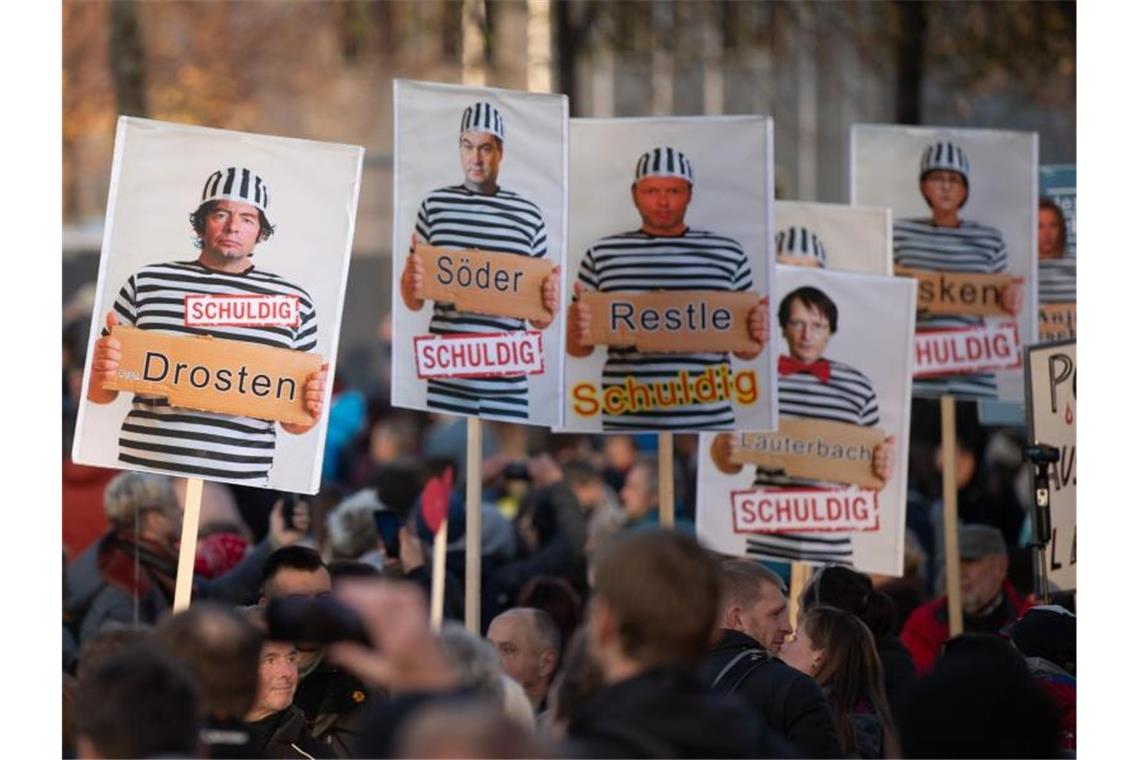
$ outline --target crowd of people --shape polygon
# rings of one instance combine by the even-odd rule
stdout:
[[[675,436],[675,530],[660,528],[656,436],[559,434],[507,423],[483,422],[480,632],[465,629],[465,487],[460,476],[448,503],[444,624],[433,631],[428,612],[433,538],[419,503],[426,481],[447,468],[466,473],[465,421],[391,408],[382,357],[337,372],[319,494],[311,498],[207,481],[203,496],[190,609],[172,614],[185,483],[162,475],[76,466],[64,451],[63,752],[79,757],[729,757],[1071,756],[1076,749],[1075,610],[1072,598],[1057,594],[1048,606],[1034,599],[1027,515],[1029,482],[1017,430],[984,428],[960,406],[957,459],[963,634],[951,638],[945,592],[937,409],[926,401],[913,404],[904,577],[872,577],[842,566],[820,566],[792,597],[789,565],[715,556],[694,538],[696,436]],[[80,390],[86,329],[82,317],[64,323],[64,446]],[[399,526],[394,538],[381,532],[376,513],[387,513]],[[304,620],[287,620],[286,610],[304,611]]]

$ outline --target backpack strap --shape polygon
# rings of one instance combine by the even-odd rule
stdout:
[[[769,659],[769,654],[764,650],[754,647],[750,647],[740,652],[730,660],[718,674],[710,687],[714,690],[732,693],[736,691],[744,680],[757,668]],[[732,670],[743,661],[747,667],[743,668],[741,674],[731,682],[730,686],[718,688]]]

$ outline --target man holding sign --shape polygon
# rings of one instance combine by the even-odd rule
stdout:
[[[415,250],[421,244],[452,250],[469,249],[537,258],[547,256],[547,232],[542,212],[536,204],[514,192],[502,188],[497,181],[504,150],[505,127],[502,115],[493,104],[481,101],[466,107],[460,123],[459,154],[464,180],[462,184],[441,188],[426,195],[419,208],[412,247],[400,280],[401,299],[412,312],[423,308],[427,271],[424,257]],[[427,379],[427,407],[441,411],[478,416],[491,416],[526,421],[528,417],[527,374],[483,372],[478,375]],[[435,301],[429,329],[436,336],[469,335],[499,336],[527,330],[526,320],[517,317],[459,310],[454,303]],[[548,327],[559,307],[559,271],[557,267],[543,279],[541,290],[542,304],[552,318],[529,320],[538,331]],[[492,278],[488,272],[488,285],[509,289],[517,288],[518,275],[497,270]],[[446,276],[463,283],[463,270],[457,267],[443,270]],[[468,282],[477,281],[477,273],[468,272]]]
[[[870,379],[858,369],[824,357],[828,343],[838,326],[838,308],[831,298],[815,287],[803,286],[787,294],[779,304],[778,319],[790,353],[780,356],[778,366],[778,396],[781,421],[791,418],[821,420],[863,427],[873,427],[879,424],[878,398]],[[811,533],[764,532],[748,539],[748,551],[772,559],[851,564],[852,550],[849,534],[828,531]],[[795,476],[781,469],[769,469],[757,466],[754,488],[776,487],[796,489],[845,488],[848,484]],[[712,459],[723,473],[736,474],[742,466],[737,463],[741,446],[739,434],[721,433],[712,443]],[[870,455],[870,470],[884,483],[890,479],[894,465],[894,438],[890,436],[874,447]]]
[[[87,397],[92,403],[111,404],[120,392],[103,386],[120,380],[125,345],[112,332],[118,325],[175,336],[203,336],[232,342],[235,361],[240,362],[243,345],[266,346],[297,352],[311,352],[316,348],[318,327],[314,306],[308,292],[280,277],[255,267],[252,260],[256,244],[269,239],[275,228],[268,221],[269,188],[262,178],[246,167],[230,167],[211,173],[203,188],[200,203],[189,216],[200,250],[198,259],[143,266],[120,289],[112,310],[106,313],[104,330],[94,347]],[[167,396],[136,393],[120,431],[119,462],[188,476],[230,480],[251,485],[267,486],[276,446],[276,423],[272,420],[175,406]],[[149,353],[142,375],[146,380],[161,375],[176,385],[187,382],[197,389],[210,382],[219,393],[266,395],[267,375],[243,363],[237,371],[189,364]],[[327,368],[323,366],[306,377],[300,389],[288,378],[278,380],[278,394],[283,387],[299,397],[310,419],[306,422],[281,422],[282,429],[291,434],[304,434],[316,424],[323,410]]]
[[[967,157],[960,147],[948,141],[939,141],[928,146],[922,154],[920,166],[920,192],[933,213],[930,219],[900,219],[894,226],[894,260],[896,267],[950,273],[996,274],[1005,272],[1008,267],[1006,247],[1000,231],[992,227],[960,218],[960,210],[968,200],[970,167]],[[914,387],[930,395],[954,394],[982,398],[997,398],[997,383],[993,373],[978,372],[916,378]],[[920,307],[917,333],[978,328],[985,324],[982,317],[961,315],[924,313]],[[1000,310],[1015,317],[1021,309],[1022,295],[1018,282],[1011,282],[1000,290]],[[960,298],[968,293],[972,302],[975,290],[966,285],[958,291]],[[983,299],[987,289],[982,286]]]
[[[739,242],[728,237],[687,226],[685,216],[692,197],[693,169],[686,156],[674,148],[661,145],[639,157],[630,194],[643,223],[639,229],[601,238],[586,251],[575,287],[576,300],[569,312],[567,351],[573,357],[589,356],[596,347],[590,309],[578,297],[589,291],[639,293],[659,291],[719,291],[741,293],[753,290],[752,268]],[[603,430],[688,430],[732,428],[734,424],[733,397],[746,403],[756,400],[755,376],[741,373],[733,377],[728,352],[715,351],[640,352],[635,346],[609,345],[603,371],[602,396],[626,394],[629,403],[623,413],[612,413],[610,404],[603,404]],[[742,361],[757,358],[767,341],[767,306],[758,301],[747,315],[747,333],[757,347],[733,352]],[[716,390],[707,401],[700,399],[700,377],[710,377],[709,388]],[[715,328],[718,315],[728,312],[714,308],[712,322]],[[699,378],[691,386],[688,378]],[[692,324],[692,303],[688,315]]]

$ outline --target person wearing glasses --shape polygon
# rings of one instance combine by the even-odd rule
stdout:
[[[966,273],[1002,273],[1008,270],[1007,249],[1000,231],[992,227],[960,218],[969,196],[969,162],[962,148],[948,141],[939,141],[927,146],[921,157],[919,183],[921,195],[932,210],[929,218],[897,220],[893,228],[894,262],[896,266],[920,270]],[[926,395],[962,395],[977,398],[997,398],[997,385],[994,373],[972,373],[914,379],[914,392]],[[949,315],[934,316],[920,311],[916,321],[916,333],[953,329],[965,329],[982,326],[984,320],[980,317]],[[1003,291],[1002,309],[1014,318],[1020,312],[1022,304],[1021,286],[1015,282]]]
[[[827,294],[813,286],[803,286],[787,294],[780,302],[777,317],[789,351],[778,359],[778,393],[780,417],[815,419],[868,427],[879,425],[878,397],[870,379],[855,367],[823,357],[830,339],[838,328],[838,307]],[[849,534],[831,531],[804,533],[774,533],[749,536],[747,552],[769,560],[851,564],[853,551]],[[759,488],[837,488],[846,485],[791,476],[784,471],[757,467],[753,486]],[[732,463],[734,447],[739,446],[739,435],[724,433],[714,437],[711,455],[718,469],[727,474],[740,472],[742,465]],[[894,437],[889,436],[873,450],[872,467],[876,477],[888,482],[894,467]]]

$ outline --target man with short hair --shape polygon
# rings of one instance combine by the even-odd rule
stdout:
[[[877,395],[870,379],[858,368],[824,357],[830,339],[838,329],[839,315],[837,305],[824,291],[812,286],[802,286],[783,296],[778,309],[778,321],[788,347],[788,354],[778,357],[778,399],[780,416],[836,422],[873,428],[880,422]],[[850,535],[841,531],[760,534],[747,537],[747,551],[765,559],[851,565],[853,552]],[[847,485],[790,476],[784,470],[757,467],[753,485],[760,488],[832,488]],[[720,470],[729,474],[740,472],[741,465],[732,463],[732,449],[739,444],[739,436],[720,434],[714,439],[712,457]],[[889,436],[872,451],[872,471],[884,482],[890,479],[894,466],[894,436]]]
[[[561,634],[548,612],[533,608],[512,608],[495,617],[489,626],[486,638],[496,648],[503,672],[521,685],[536,712],[541,712],[545,707],[546,697],[558,663],[561,646]]]
[[[430,191],[419,206],[412,246],[400,280],[400,293],[406,307],[414,312],[422,309],[425,262],[413,249],[417,242],[454,250],[472,249],[540,258],[547,256],[547,233],[542,211],[537,204],[498,185],[499,168],[504,156],[505,124],[501,113],[491,102],[479,101],[465,108],[460,124],[459,156],[464,178],[463,183]],[[427,383],[427,407],[444,412],[528,421],[527,375],[512,374],[469,378],[428,378]],[[436,302],[428,329],[433,335],[510,333],[527,329],[526,320],[514,317],[460,312],[453,304]],[[559,271],[557,267],[542,283],[543,306],[553,315],[559,310]],[[531,320],[532,327],[543,330],[552,322]]]
[[[963,633],[997,634],[1006,626],[1018,620],[1031,606],[1031,602],[1021,597],[1006,577],[1009,564],[1005,541],[999,529],[988,525],[968,524],[959,527],[960,584],[963,615]],[[913,658],[917,673],[922,676],[932,670],[949,635],[948,596],[942,595],[913,610],[899,636]]]
[[[812,678],[776,658],[786,638],[792,634],[783,581],[771,570],[753,561],[732,558],[721,562],[720,571],[724,592],[719,611],[720,638],[701,665],[701,680],[715,691],[740,694],[770,727],[788,739],[804,757],[837,758],[842,755],[836,726],[823,691]]]
[[[100,758],[192,757],[198,754],[199,699],[192,677],[171,656],[153,646],[142,646],[121,653],[101,664],[79,686],[76,714],[76,745],[80,758]]]
[[[269,191],[266,182],[248,168],[232,166],[215,172],[206,179],[199,204],[189,217],[201,253],[193,260],[155,264],[142,268],[126,280],[105,320],[105,330],[94,346],[87,399],[96,404],[111,404],[120,392],[103,388],[103,384],[117,377],[123,346],[110,332],[118,324],[169,334],[203,336],[306,352],[317,349],[318,323],[312,299],[306,291],[281,277],[258,268],[251,262],[256,244],[268,240],[276,229],[268,221]],[[277,422],[172,406],[166,396],[135,394],[119,436],[119,461],[127,465],[189,476],[226,480],[248,485],[267,486],[274,461]],[[192,294],[213,297],[282,296],[292,300],[298,311],[294,325],[244,321],[240,324],[193,325],[185,297]],[[309,375],[300,392],[312,423],[280,423],[281,430],[300,435],[313,428],[323,412],[327,366]],[[240,386],[245,377],[233,381]]]
[[[643,221],[639,229],[601,238],[586,251],[574,289],[575,298],[584,291],[647,293],[660,290],[706,290],[740,292],[754,290],[751,266],[740,243],[726,236],[688,227],[685,217],[693,193],[693,168],[687,157],[674,147],[658,146],[639,157],[631,190],[632,201]],[[713,365],[731,365],[728,352],[642,352],[631,346],[609,346],[601,381],[604,389],[624,387],[628,377],[641,381],[677,379],[682,371],[695,378]],[[735,418],[731,400],[723,399],[704,403],[674,404],[664,409],[632,411],[619,415],[603,414],[603,430],[674,429],[681,430],[733,428]],[[568,318],[567,354],[583,358],[594,353],[589,310],[577,302],[571,306]],[[754,351],[733,352],[736,357],[746,361],[756,358],[767,342],[767,306],[759,303],[748,315],[748,332],[761,347]]]
[[[628,471],[619,496],[625,515],[625,527],[637,529],[660,525],[659,502],[659,469],[656,457],[642,455]],[[676,515],[674,521],[674,527],[690,535],[695,535],[695,526],[687,517]]]
[[[258,689],[258,666],[262,634],[233,608],[207,602],[194,602],[190,607],[164,620],[157,628],[158,641],[193,674],[199,690],[204,723],[200,732],[200,741],[208,757],[259,757],[250,745],[250,736],[242,722],[252,706]]]
[[[571,719],[565,755],[575,757],[732,757],[787,756],[787,747],[773,745],[773,738],[737,696],[710,694],[695,674],[715,627],[722,586],[715,562],[692,538],[672,531],[647,530],[618,535],[602,548],[596,567],[594,592],[585,625],[588,649],[602,676],[603,685]]]
[[[290,701],[303,712],[312,734],[317,740],[330,745],[340,754],[347,754],[359,730],[359,719],[363,712],[361,708],[370,700],[371,693],[360,681],[348,673],[324,661],[325,648],[309,642],[296,642],[293,656],[299,680]],[[262,578],[262,595],[258,604],[264,608],[271,600],[291,596],[315,598],[328,597],[332,592],[332,580],[327,567],[317,552],[309,547],[292,546],[273,552],[265,562]]]
[[[266,635],[261,641],[257,663],[256,695],[244,716],[243,727],[249,735],[249,745],[261,758],[330,758],[338,756],[332,747],[312,736],[302,711],[293,704],[298,682],[298,650],[295,643],[268,639],[263,609],[259,607],[247,608],[248,620]]]

